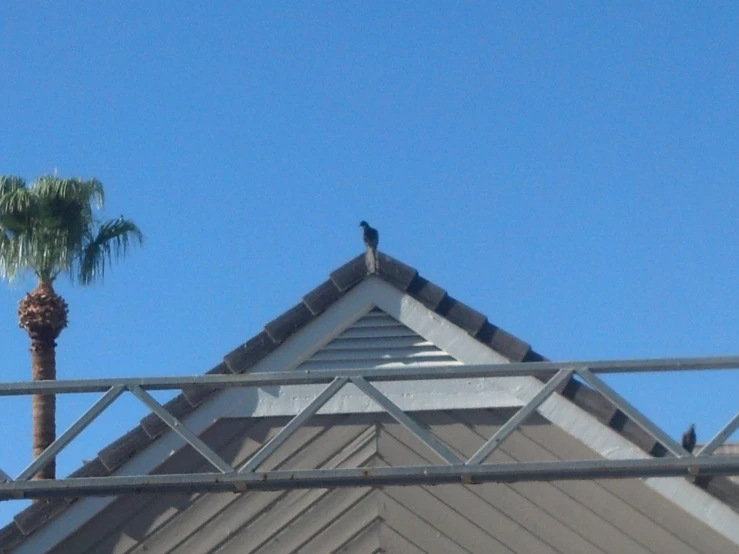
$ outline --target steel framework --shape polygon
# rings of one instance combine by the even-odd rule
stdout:
[[[0,468],[0,500],[25,498],[101,496],[131,493],[268,490],[362,486],[564,480],[573,479],[739,475],[739,455],[711,456],[739,426],[739,412],[697,454],[690,453],[599,378],[597,374],[669,371],[739,370],[739,356],[725,357],[640,360],[524,363],[423,368],[270,372],[235,375],[207,375],[191,377],[169,377],[0,383],[0,396],[104,392],[102,396],[52,444],[13,479]],[[628,417],[666,448],[671,456],[660,458],[542,462],[486,463],[486,459],[555,392],[558,386],[575,375],[603,395]],[[435,465],[380,468],[307,469],[258,472],[259,466],[349,381],[429,448],[440,461]],[[215,468],[212,473],[110,476],[31,481],[32,477],[48,463],[120,396],[127,392],[133,394]],[[452,450],[374,386],[373,382],[534,376],[555,374],[531,400],[522,407],[467,460],[460,459]],[[177,390],[200,387],[216,388],[285,386],[305,384],[328,384],[318,395],[268,442],[239,467],[233,467],[146,391],[155,390]]]

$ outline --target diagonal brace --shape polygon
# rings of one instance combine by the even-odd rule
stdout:
[[[572,369],[560,369],[557,374],[546,383],[535,396],[512,417],[489,439],[482,446],[479,450],[472,455],[465,465],[472,465],[479,464],[501,445],[503,441],[511,435],[545,400],[551,396],[560,384],[570,378],[575,370]]]
[[[63,449],[86,428],[109,406],[125,391],[125,387],[120,385],[112,387],[102,396],[59,437],[51,444],[29,465],[17,476],[16,480],[21,481],[25,481],[31,478],[48,463]]]
[[[393,417],[396,421],[402,425],[417,438],[426,445],[442,460],[451,465],[461,463],[461,461],[451,449],[409,416],[363,377],[351,377],[352,383]]]
[[[676,456],[681,457],[691,456],[691,455],[676,441],[652,422],[623,397],[587,368],[578,368],[577,373],[587,384],[610,400],[616,407],[645,431],[658,441],[669,451]]]
[[[0,483],[8,482],[12,482],[13,480],[10,476],[1,469],[0,470]]]
[[[722,430],[720,430],[707,444],[706,443],[696,455],[699,456],[707,456],[712,454],[739,426],[739,413],[737,413]]]
[[[260,464],[275,451],[302,425],[311,417],[343,387],[349,380],[345,377],[337,377],[307,406],[302,410],[289,422],[266,444],[251,457],[249,461],[238,470],[239,473],[246,473],[255,471]]]
[[[234,472],[234,468],[224,460],[193,432],[181,422],[173,416],[154,398],[147,392],[137,385],[133,385],[128,387],[131,393],[135,396],[143,403],[177,434],[181,437],[202,456],[215,467],[223,473],[230,473]]]

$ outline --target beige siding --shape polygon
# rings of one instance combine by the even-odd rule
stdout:
[[[131,496],[117,500],[88,525],[57,547],[53,553],[137,554],[194,553],[363,553],[394,552],[540,554],[663,554],[729,554],[739,549],[636,480],[533,483],[334,489],[188,495]],[[345,416],[316,416],[264,463],[265,468],[345,467],[426,464],[434,457],[427,448],[389,417],[368,414]],[[544,460],[593,457],[590,451],[539,417],[506,440],[494,460]],[[453,449],[468,457],[511,414],[481,409],[443,413],[421,413],[416,416]],[[278,432],[287,418],[221,420],[204,434],[205,441],[232,463],[240,463]],[[189,449],[181,449],[162,468],[202,471],[205,467]]]

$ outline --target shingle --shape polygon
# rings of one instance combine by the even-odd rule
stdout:
[[[386,281],[402,291],[406,291],[411,283],[417,275],[417,271],[413,268],[402,263],[382,253],[378,253],[379,263],[379,275]]]
[[[265,326],[265,330],[271,339],[277,344],[281,343],[296,331],[308,323],[315,317],[304,303],[301,302],[272,321]]]
[[[98,456],[107,469],[112,472],[135,454],[142,450],[153,442],[153,439],[148,436],[140,426],[137,426],[99,452]]]
[[[264,330],[262,332],[253,337],[243,345],[226,355],[224,359],[229,369],[234,373],[242,373],[258,361],[273,351],[278,346],[269,336]]]
[[[446,296],[439,306],[436,311],[454,324],[460,327],[473,336],[477,335],[487,321],[486,316],[450,296]]]
[[[11,549],[22,541],[25,537],[15,522],[13,522],[0,529],[0,553],[10,552]]]
[[[739,513],[739,483],[735,482],[728,478],[723,476],[700,478],[696,479],[696,484],[717,498],[731,507],[735,512]]]
[[[477,334],[476,338],[513,362],[519,362],[524,360],[531,348],[528,344],[502,329],[486,321],[485,323]]]
[[[338,300],[342,295],[334,283],[329,279],[314,289],[303,297],[303,302],[308,308],[312,314],[317,315],[321,313],[328,307]]]
[[[70,499],[54,499],[50,500],[45,500],[37,501],[14,517],[15,523],[24,535],[30,534],[64,510],[73,501]]]
[[[331,281],[334,283],[340,292],[345,292],[363,280],[367,274],[367,271],[364,253],[339,268],[330,274]]]
[[[610,426],[618,411],[616,407],[608,401],[599,393],[595,391],[572,378],[561,394],[605,424]]]
[[[435,312],[447,295],[446,291],[433,283],[419,276],[417,276],[410,284],[406,292],[421,302],[424,306]]]
[[[186,387],[182,389],[182,394],[190,404],[191,406],[196,407],[200,405],[203,401],[214,393],[219,389],[200,386],[196,387]],[[219,364],[207,372],[206,374],[211,375],[228,374],[232,373],[225,361]]]
[[[84,465],[71,473],[69,477],[75,478],[80,477],[101,477],[110,475],[110,473],[100,459],[96,457],[95,459],[84,463]]]

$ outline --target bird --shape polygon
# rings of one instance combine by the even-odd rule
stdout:
[[[365,262],[368,272],[372,273],[376,273],[378,270],[377,248],[379,241],[379,234],[377,230],[373,228],[365,221],[361,221],[359,226],[363,228],[363,238],[364,242],[367,247],[367,252],[365,256]]]
[[[363,228],[363,239],[366,246],[371,249],[376,250],[379,242],[379,234],[377,230],[373,228],[365,221],[361,221],[359,226]]]
[[[691,424],[689,428],[683,433],[682,438],[682,446],[687,452],[692,453],[696,445],[696,441],[695,424]]]

